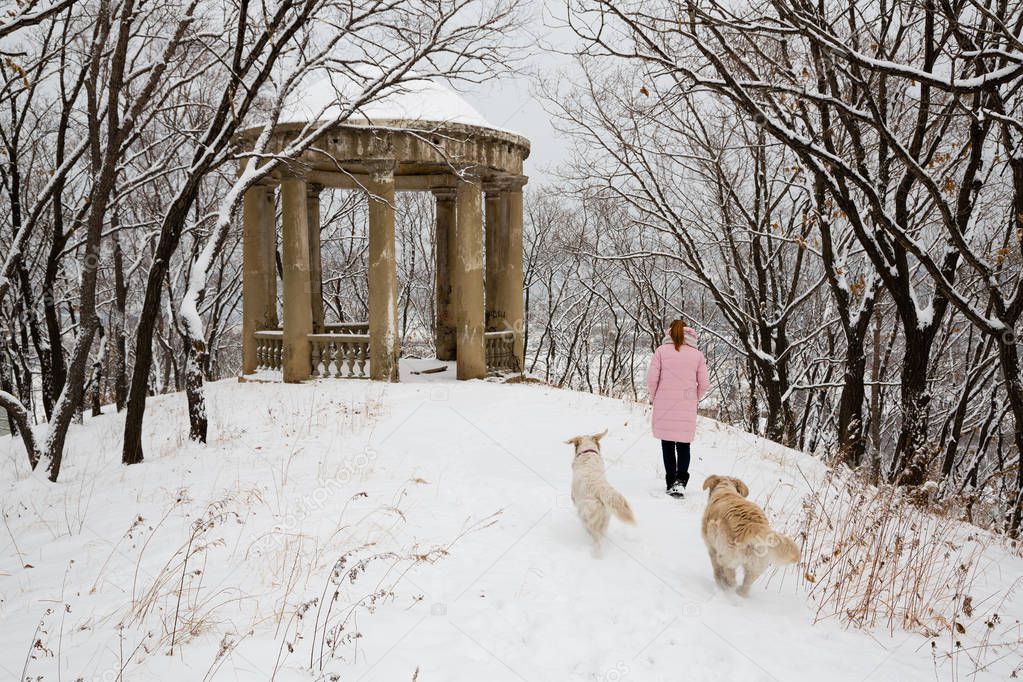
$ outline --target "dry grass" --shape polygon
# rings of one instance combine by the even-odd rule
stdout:
[[[364,637],[358,626],[358,613],[374,614],[381,605],[392,602],[397,598],[397,588],[408,573],[417,566],[435,563],[448,556],[455,545],[467,536],[496,524],[499,512],[466,525],[449,543],[426,548],[415,546],[398,550],[382,550],[375,543],[369,542],[343,551],[333,559],[330,569],[323,578],[319,594],[310,599],[301,600],[293,609],[286,623],[278,622],[277,634],[283,634],[270,680],[274,679],[286,659],[291,655],[301,655],[309,670],[323,675],[329,662],[356,657],[359,641]],[[413,595],[409,608],[423,600],[423,595]],[[304,658],[304,651],[300,651],[303,641],[308,642],[308,659]],[[379,569],[370,575],[371,566]],[[338,679],[328,674],[326,679]]]
[[[1019,657],[1021,638],[1018,623],[1003,624],[998,612],[1017,586],[999,593],[984,593],[982,577],[992,560],[988,551],[999,544],[998,538],[981,529],[951,520],[928,510],[903,489],[894,486],[876,487],[867,485],[846,472],[830,471],[803,501],[799,524],[792,535],[801,541],[805,583],[816,607],[815,621],[836,619],[844,625],[871,630],[882,629],[893,635],[898,631],[916,632],[930,638],[935,663],[951,661],[953,678],[958,679],[963,657],[969,660],[973,677],[1007,654]]]
[[[201,516],[192,523],[188,536],[170,556],[153,578],[138,591],[134,590],[131,604],[119,624],[121,628],[143,627],[154,618],[159,622],[158,640],[160,644],[169,643],[168,654],[173,654],[175,645],[217,629],[219,623],[215,615],[218,610],[243,598],[239,590],[232,588],[204,590],[205,556],[212,549],[225,546],[218,529],[228,521],[239,523],[242,517],[233,509],[236,500],[230,495],[209,504]],[[145,544],[140,552],[140,562],[146,551]]]
[[[810,594],[817,605],[817,620],[836,617],[857,627],[918,631],[932,636],[945,629],[957,607],[969,593],[981,556],[992,539],[979,531],[963,537],[960,526],[932,514],[909,501],[898,487],[874,488],[832,472],[823,480],[823,485],[805,499],[799,534],[802,538],[806,580],[810,583]]]
[[[277,652],[275,666],[267,675],[272,680],[288,659],[297,658],[302,666],[324,675],[328,666],[356,657],[362,634],[359,625],[359,614],[371,615],[381,606],[399,599],[399,586],[411,569],[443,560],[462,538],[494,525],[500,513],[469,523],[447,543],[430,547],[390,545],[389,540],[357,540],[381,525],[370,517],[405,519],[403,510],[392,505],[354,511],[350,520],[348,502],[341,511],[338,527],[330,537],[320,537],[279,529],[279,541],[267,542],[261,534],[248,546],[237,541],[250,509],[260,501],[253,491],[235,491],[207,504],[155,573],[143,579],[137,566],[129,603],[115,625],[125,650],[114,671],[119,674],[153,654],[176,655],[196,639],[215,635],[221,642],[205,676],[207,680],[223,667],[231,652],[242,642],[262,628],[272,627]],[[138,517],[121,540],[139,541],[138,562],[159,549],[148,541],[172,518],[194,503],[181,493],[162,518],[151,526]],[[226,564],[229,569],[209,581],[203,581],[212,564]],[[238,617],[252,619],[247,627],[237,628]],[[95,583],[102,584],[107,565],[103,565]],[[35,637],[42,645],[48,640],[45,631]],[[408,609],[423,599],[413,594]],[[356,493],[350,501],[367,497],[365,493]],[[394,496],[399,500],[405,496],[403,490]],[[271,574],[257,579],[265,570]]]

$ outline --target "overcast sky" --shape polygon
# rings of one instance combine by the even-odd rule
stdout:
[[[514,36],[514,40],[530,46],[524,63],[519,66],[523,75],[508,76],[477,86],[458,86],[459,90],[465,99],[495,126],[523,135],[531,141],[531,150],[525,170],[534,185],[547,181],[552,170],[567,157],[569,145],[554,129],[551,117],[545,112],[543,104],[536,95],[532,74],[539,73],[546,76],[556,72],[569,73],[572,66],[571,60],[548,49],[570,50],[578,39],[556,18],[564,13],[564,0],[524,0],[524,17],[527,23],[521,36]]]

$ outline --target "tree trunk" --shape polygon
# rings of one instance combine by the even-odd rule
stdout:
[[[43,340],[35,308],[35,301],[32,291],[30,275],[23,259],[18,254],[15,258],[15,270],[19,285],[22,301],[22,311],[21,322],[24,332],[23,341],[30,340],[35,351],[39,364],[39,370],[42,387],[41,395],[46,416],[48,420],[52,413],[54,396],[49,343]],[[28,358],[22,359],[27,362]]]
[[[1019,537],[1023,518],[1023,378],[1020,367],[1017,340],[1012,333],[1006,333],[999,344],[999,358],[1005,382],[1009,405],[1014,419],[1014,435],[1017,459],[1016,468],[1016,494],[1009,511],[1009,532],[1012,537]]]
[[[183,199],[168,211],[155,252],[152,266],[148,274],[143,303],[136,332],[135,357],[128,397],[122,453],[122,463],[135,464],[143,461],[144,457],[142,446],[142,427],[150,375],[153,359],[153,336],[161,301],[161,288],[166,277],[170,258],[178,246],[182,226],[187,214],[188,203]],[[189,196],[188,192],[183,191],[178,198]]]
[[[190,426],[189,439],[206,444],[207,440],[208,421],[203,389],[203,376],[202,367],[204,360],[205,346],[202,341],[186,339],[187,356],[185,370],[185,389],[187,400]]]
[[[762,365],[758,364],[761,370],[760,380],[764,394],[767,413],[766,438],[789,447],[794,444],[795,423],[789,402],[783,398],[786,389],[781,381],[772,376],[775,372],[775,365]]]
[[[925,480],[930,457],[935,452],[928,442],[928,426],[930,395],[928,384],[928,372],[933,332],[907,334],[903,368],[901,374],[901,425],[895,452],[889,472],[889,480],[904,485],[921,485]]]
[[[0,391],[14,395],[15,391],[8,371],[9,357],[6,341],[4,335],[0,335]],[[8,422],[12,436],[18,435],[19,431],[18,420],[17,415],[13,413],[18,407],[25,408],[19,401],[16,406],[5,407],[8,419]]]
[[[93,417],[98,416],[102,414],[101,401],[101,393],[103,373],[103,368],[106,356],[106,338],[104,329],[101,325],[97,331],[99,338],[99,349],[93,363],[93,369],[90,384],[91,413]]]
[[[870,402],[870,420],[871,450],[870,479],[876,484],[880,481],[881,461],[881,356],[881,323],[880,312],[874,319],[872,343],[871,378],[872,384]]]
[[[839,461],[853,468],[857,468],[863,463],[866,446],[864,435],[863,405],[865,398],[866,357],[862,338],[847,337],[847,349],[843,383],[839,403],[838,426]]]
[[[125,408],[128,390],[127,375],[127,345],[125,325],[126,318],[127,287],[124,275],[123,254],[116,232],[113,239],[114,291],[114,318],[111,322],[111,333],[114,351],[114,375],[113,379],[116,408],[118,412]]]
[[[166,258],[161,257],[161,252],[165,249],[157,247],[157,256],[149,273],[135,341],[135,358],[127,401],[122,456],[122,462],[129,465],[142,462],[144,458],[141,439],[142,433],[142,426],[153,356],[153,332],[161,301],[161,284],[166,272]],[[167,246],[166,251],[171,253],[174,249]],[[160,246],[165,246],[162,239]]]
[[[6,410],[11,427],[12,435],[16,433],[21,435],[26,451],[30,466],[34,470],[39,462],[39,454],[31,424],[29,413],[15,396],[3,389],[0,393],[0,406]]]
[[[42,300],[44,319],[48,341],[46,364],[47,368],[43,373],[43,385],[44,407],[48,399],[51,408],[47,408],[47,416],[50,416],[52,404],[59,396],[65,384],[67,372],[63,349],[63,341],[60,316],[54,291],[55,285],[60,269],[60,257],[66,245],[67,239],[55,215],[55,223],[43,279]]]
[[[757,370],[751,358],[747,357],[747,374],[749,386],[747,409],[748,428],[746,430],[752,433],[757,434],[761,433],[760,426],[760,409],[757,397]]]
[[[90,350],[97,326],[94,314],[83,315],[80,322],[79,333],[69,362],[68,380],[55,407],[45,453],[49,460],[49,481],[57,482],[62,461],[63,450],[68,428],[74,415],[80,408],[83,396],[84,379]],[[95,283],[90,287],[86,287],[82,298],[95,296]]]
[[[32,376],[26,365],[27,352],[23,344],[18,341],[18,334],[11,333],[10,340],[9,356],[16,393],[25,409],[31,414],[35,414],[32,401]]]

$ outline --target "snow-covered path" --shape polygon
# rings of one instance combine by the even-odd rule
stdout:
[[[20,448],[12,441],[0,467],[4,513],[10,529],[0,561],[0,678],[21,673],[37,623],[43,622],[27,671],[46,678],[114,680],[123,666],[125,680],[306,680],[310,679],[479,681],[653,680],[936,680],[927,640],[917,635],[875,636],[813,621],[797,567],[764,576],[748,601],[717,590],[699,534],[703,477],[716,472],[739,475],[780,528],[823,467],[814,460],[702,419],[694,449],[690,497],[682,503],[662,496],[659,449],[643,406],[540,386],[451,381],[446,375],[411,376],[417,363],[404,361],[405,381],[397,386],[335,380],[300,386],[223,382],[210,386],[211,444],[205,450],[182,441],[187,430],[182,396],[156,398],[148,416],[147,463],[125,469],[118,464],[120,417],[103,416],[74,431],[63,482],[54,487],[27,477]],[[604,558],[595,560],[568,496],[572,450],[564,438],[609,428],[603,447],[610,481],[630,499],[639,523],[632,528],[612,521]],[[374,562],[354,584],[342,579],[336,615],[409,569],[371,610],[356,610],[344,633],[359,632],[359,638],[337,642],[337,657],[324,656],[317,607],[300,608],[321,597],[337,557],[367,541],[377,543],[365,552],[422,552],[448,545],[445,556],[410,566]],[[202,550],[181,565],[190,535]],[[169,657],[170,632],[189,621]],[[196,532],[195,520],[205,513],[211,521]]]
[[[704,477],[714,472],[741,475],[757,493],[802,494],[798,471],[786,471],[775,447],[721,433],[705,420],[694,451],[690,497],[682,503],[663,496],[659,444],[649,434],[647,410],[583,394],[533,386],[444,386],[406,396],[372,440],[393,479],[414,475],[430,482],[410,494],[408,537],[423,541],[445,525],[453,535],[469,513],[479,517],[501,508],[501,522],[487,530],[487,538],[471,537],[437,569],[411,577],[432,607],[389,624],[375,622],[367,627],[368,643],[379,626],[382,635],[357,668],[370,679],[399,680],[420,665],[428,680],[777,680],[810,679],[887,680],[928,679],[929,660],[908,656],[927,665],[905,668],[889,650],[860,635],[824,627],[811,628],[805,598],[796,591],[797,568],[776,576],[749,601],[719,591],[714,584],[699,529],[705,494],[699,490]],[[572,448],[562,443],[568,436],[610,429],[602,444],[610,481],[629,498],[639,520],[634,528],[613,521],[604,558],[595,561],[568,494]]]

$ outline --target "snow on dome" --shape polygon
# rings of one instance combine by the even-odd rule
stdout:
[[[404,82],[391,88],[373,101],[359,108],[346,122],[355,124],[388,121],[425,121],[443,123],[454,123],[491,128],[495,128],[460,95],[445,85],[436,81],[423,79]],[[334,82],[329,75],[312,82],[309,86],[300,90],[283,108],[279,123],[295,123],[338,118],[341,111],[340,99],[353,89],[348,83],[339,80]]]

